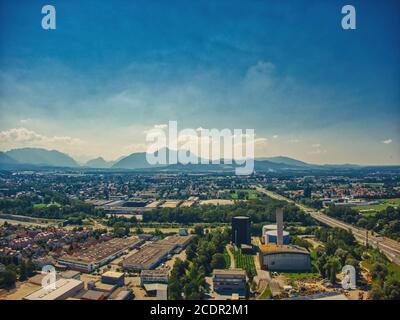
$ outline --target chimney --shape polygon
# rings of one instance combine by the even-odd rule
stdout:
[[[283,208],[277,208],[276,211],[276,215],[277,233],[277,245],[283,245]]]

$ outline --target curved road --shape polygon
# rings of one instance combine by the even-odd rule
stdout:
[[[370,232],[365,229],[359,228],[348,224],[341,221],[328,216],[322,212],[312,209],[301,204],[296,203],[292,200],[278,194],[265,189],[261,187],[256,187],[256,190],[265,194],[270,197],[275,199],[289,202],[294,204],[309,214],[315,219],[327,225],[332,227],[336,227],[348,230],[351,230],[356,239],[365,245],[367,236],[368,234],[368,244],[375,248],[378,248],[381,252],[385,254],[389,260],[399,265],[400,265],[400,242],[384,237],[376,237]]]

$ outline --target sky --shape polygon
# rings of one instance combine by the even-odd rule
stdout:
[[[257,137],[256,156],[287,156],[314,163],[400,164],[400,20],[400,5],[397,1],[359,0],[343,1],[330,0],[320,1],[306,0],[280,1],[198,0],[194,1],[62,0],[43,1],[31,0],[0,0],[0,150],[31,146],[63,151],[82,162],[99,156],[112,160],[131,153],[146,150],[146,134],[151,128],[164,127],[170,121],[177,120],[179,128],[254,129]],[[41,26],[42,8],[47,3],[56,7],[56,30],[44,30]],[[342,30],[342,7],[350,2],[356,9],[356,30]]]

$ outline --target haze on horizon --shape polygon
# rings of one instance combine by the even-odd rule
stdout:
[[[145,139],[147,131],[155,127],[165,127],[169,120],[178,120],[178,128],[256,129],[256,157],[287,156],[310,163],[400,164],[400,44],[397,37],[400,26],[397,1],[351,1],[357,10],[357,30],[344,31],[340,26],[342,1],[250,1],[245,3],[240,0],[196,3],[180,0],[172,5],[164,1],[72,1],[52,0],[57,12],[57,30],[45,31],[40,26],[42,0],[0,1],[0,150],[24,147],[41,147],[66,152],[81,162],[100,156],[113,161],[123,155],[146,150]]]

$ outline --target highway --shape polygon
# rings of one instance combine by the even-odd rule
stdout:
[[[366,239],[368,236],[368,244],[375,248],[377,248],[383,253],[384,253],[389,260],[399,265],[400,265],[400,242],[384,237],[376,237],[370,232],[365,229],[359,228],[343,222],[328,216],[320,211],[307,207],[301,204],[297,203],[292,200],[278,194],[265,189],[261,187],[256,187],[256,190],[263,193],[272,198],[283,201],[286,201],[294,204],[304,211],[309,214],[315,219],[327,225],[332,227],[336,227],[348,230],[351,230],[356,239],[365,245],[366,243]]]

